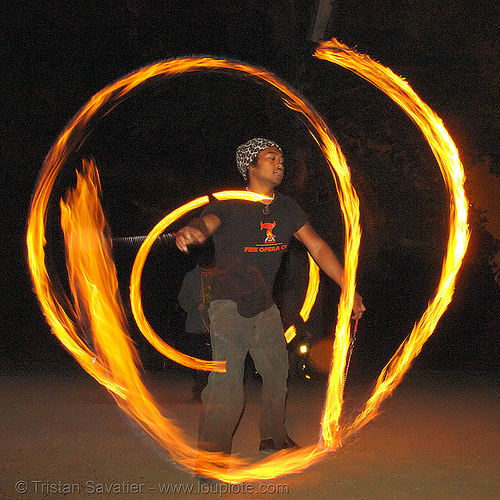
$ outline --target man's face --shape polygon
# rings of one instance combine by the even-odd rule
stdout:
[[[266,180],[277,186],[277,185],[281,184],[284,173],[284,165],[283,154],[278,148],[271,146],[261,151],[258,156],[255,165],[251,165],[252,173],[253,176],[263,180]]]

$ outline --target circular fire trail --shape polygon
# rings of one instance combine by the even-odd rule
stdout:
[[[153,329],[147,320],[143,310],[141,296],[141,278],[144,265],[153,244],[161,234],[165,232],[170,225],[190,211],[205,205],[209,202],[208,195],[194,200],[173,211],[158,222],[148,235],[142,244],[135,259],[130,282],[130,301],[133,315],[139,329],[153,347],[172,360],[187,367],[200,370],[215,371],[225,371],[225,363],[208,361],[203,360],[186,355],[173,348],[162,340]],[[304,303],[299,314],[305,323],[308,318],[316,299],[319,287],[319,268],[310,255],[308,254],[309,259],[310,275]],[[266,197],[247,191],[226,191],[212,194],[217,200],[238,199],[244,199],[250,201],[261,201]],[[290,342],[297,335],[293,324],[285,333],[286,342]]]
[[[360,237],[358,199],[351,184],[349,169],[336,141],[321,117],[289,87],[268,72],[242,63],[209,57],[177,59],[148,66],[123,78],[94,95],[65,128],[45,160],[32,200],[27,233],[28,258],[35,289],[48,322],[54,333],[88,373],[109,390],[117,404],[168,450],[174,461],[192,470],[197,457],[199,473],[231,483],[271,478],[301,471],[337,447],[348,434],[357,430],[374,417],[383,399],[390,395],[418,354],[451,300],[457,274],[468,244],[467,205],[463,189],[464,177],[457,150],[439,118],[419,99],[406,82],[381,65],[333,40],[318,46],[315,56],[354,71],[378,87],[396,102],[421,128],[437,159],[450,195],[450,236],[438,290],[421,319],[382,372],[372,395],[362,412],[350,426],[341,429],[339,422],[343,401],[342,390],[350,341],[350,314],[353,303]],[[112,260],[109,233],[99,200],[100,188],[97,168],[92,162],[84,161],[82,172],[77,173],[77,186],[61,203],[61,217],[73,303],[55,292],[45,262],[45,226],[50,195],[56,178],[71,152],[85,141],[85,130],[91,119],[104,110],[108,112],[132,90],[151,78],[207,70],[241,73],[266,82],[279,92],[286,106],[305,117],[310,131],[323,153],[335,180],[345,223],[345,286],[339,302],[332,364],[322,420],[322,435],[319,443],[290,453],[281,452],[253,465],[232,456],[229,470],[229,456],[206,452],[200,457],[196,448],[187,444],[182,431],[164,416],[142,382],[137,354],[128,335],[123,308],[119,298],[116,271]],[[135,317],[141,321],[140,292],[140,272],[150,244],[156,236],[153,230],[141,247],[133,271],[131,293]],[[172,355],[179,354],[184,365],[197,361],[164,344],[160,348]],[[85,324],[91,328],[93,350],[80,338]],[[186,211],[205,203],[205,198],[192,201]],[[210,362],[205,368],[219,370],[224,367]],[[154,332],[146,333],[150,341],[154,344]],[[308,315],[305,305],[301,313]]]

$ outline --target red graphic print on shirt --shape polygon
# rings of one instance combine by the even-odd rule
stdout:
[[[269,243],[274,242],[276,241],[276,237],[272,232],[272,231],[276,225],[276,224],[275,220],[273,223],[266,223],[260,222],[260,226],[261,230],[266,230],[266,237],[264,241],[264,243]]]

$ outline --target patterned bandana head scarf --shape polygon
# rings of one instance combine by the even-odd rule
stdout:
[[[269,147],[275,147],[281,152],[281,148],[276,143],[270,140],[261,138],[254,138],[239,146],[236,151],[236,159],[237,167],[244,179],[247,180],[247,171],[248,167],[261,151]]]

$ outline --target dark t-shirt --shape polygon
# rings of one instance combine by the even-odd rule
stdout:
[[[218,271],[212,283],[211,300],[222,299],[230,299],[238,303],[239,313],[249,318],[273,305],[272,292],[274,280],[283,256],[294,233],[300,229],[308,220],[307,214],[289,197],[277,192],[275,198],[269,206],[269,213],[265,214],[261,203],[242,200],[213,201],[205,209],[203,214],[209,213],[218,217],[221,223],[213,237],[215,248],[215,257]]]

